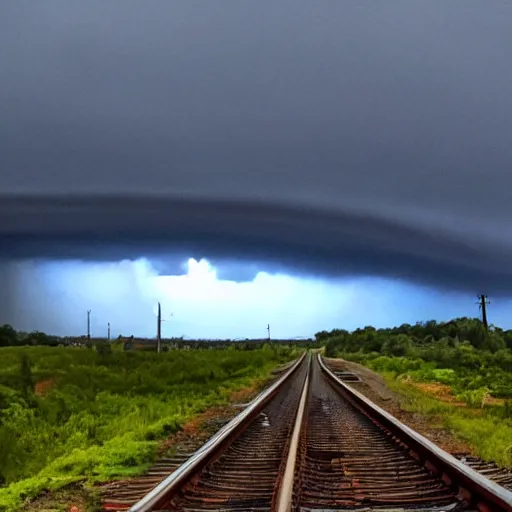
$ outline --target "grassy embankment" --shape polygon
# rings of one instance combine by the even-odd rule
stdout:
[[[360,363],[381,374],[390,388],[403,396],[402,409],[424,415],[432,425],[449,430],[456,438],[466,441],[473,449],[475,455],[506,467],[512,467],[512,354],[508,332],[497,330],[486,333],[478,320],[458,319],[448,323],[430,322],[413,326],[405,325],[398,328],[377,330],[370,327],[349,333],[345,331],[335,331],[331,333],[319,333],[319,337],[326,343],[326,354],[331,357],[339,357]]]
[[[232,391],[266,381],[272,368],[299,355],[297,351],[284,347],[266,346],[259,350],[243,351],[232,349],[220,350],[174,351],[163,353],[117,352],[102,355],[93,350],[75,348],[15,347],[0,348],[0,511],[16,511],[24,499],[33,497],[45,489],[53,490],[79,480],[89,483],[142,473],[154,460],[160,440],[180,430],[181,426],[197,414],[210,407],[227,403]]]

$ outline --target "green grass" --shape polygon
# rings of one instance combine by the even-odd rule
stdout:
[[[472,447],[473,454],[487,461],[493,461],[503,467],[512,468],[512,420],[508,415],[506,407],[497,405],[478,407],[460,407],[440,400],[408,384],[403,374],[381,371],[382,375],[390,389],[400,394],[404,399],[400,406],[403,410],[421,415],[428,418],[430,424],[444,428],[453,434],[455,438],[465,441]]]
[[[272,368],[299,355],[297,351],[284,347],[273,348],[267,345],[261,349],[249,351],[231,349],[223,350],[174,351],[160,354],[144,352],[117,352],[101,355],[92,350],[72,348],[28,347],[0,348],[0,482],[0,511],[11,512],[19,509],[24,500],[32,498],[45,489],[55,489],[80,480],[90,483],[142,473],[154,460],[160,440],[180,430],[181,426],[195,415],[212,406],[227,403],[231,392],[267,379]],[[48,379],[52,382],[43,396],[34,392],[34,385]]]
[[[391,388],[399,391],[405,398],[403,407],[409,411],[428,417],[429,423],[446,428],[456,437],[469,443],[475,454],[486,460],[493,460],[503,466],[512,467],[512,330],[504,330],[495,326],[487,327],[477,319],[464,317],[445,322],[427,321],[390,328],[379,329],[369,326],[351,332],[341,329],[317,333],[315,337],[325,345],[325,352],[327,357],[340,357],[362,364],[383,375]],[[451,390],[451,395],[444,394],[443,399],[427,393],[426,385],[422,390],[410,383],[434,383],[443,385],[433,386],[441,393],[446,391],[445,385]]]

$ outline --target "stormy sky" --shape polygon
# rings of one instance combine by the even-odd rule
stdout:
[[[512,287],[512,96],[512,3],[463,0],[446,2],[392,0],[384,2],[348,1],[152,1],[148,2],[52,1],[36,3],[17,0],[0,3],[0,322],[61,333],[83,330],[86,309],[94,309],[99,326],[114,321],[117,330],[152,334],[154,301],[161,300],[173,314],[168,325],[174,335],[255,336],[271,322],[281,336],[307,335],[325,327],[387,324],[476,313],[475,293],[486,293],[495,299],[490,320],[507,327]]]

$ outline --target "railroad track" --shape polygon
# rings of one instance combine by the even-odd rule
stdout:
[[[319,356],[304,355],[290,370],[252,402],[248,407],[138,502],[130,508],[130,512],[169,511],[278,511],[383,510],[457,511],[461,510],[498,511],[512,511],[512,493],[471,469],[404,425],[344,383],[327,368]]]

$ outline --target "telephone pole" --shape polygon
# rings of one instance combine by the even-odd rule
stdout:
[[[160,353],[161,351],[161,320],[162,322],[161,315],[161,306],[159,301],[158,303],[158,307],[157,328],[157,352]]]
[[[483,324],[485,329],[488,330],[488,325],[487,316],[486,305],[490,304],[490,302],[487,297],[487,296],[482,294],[478,296],[478,300],[477,304],[479,304],[479,309],[481,309],[482,313],[482,322]]]
[[[90,318],[91,310],[87,310],[87,340],[90,341]]]
[[[108,322],[108,341],[110,341],[111,333],[111,329],[110,322]]]

